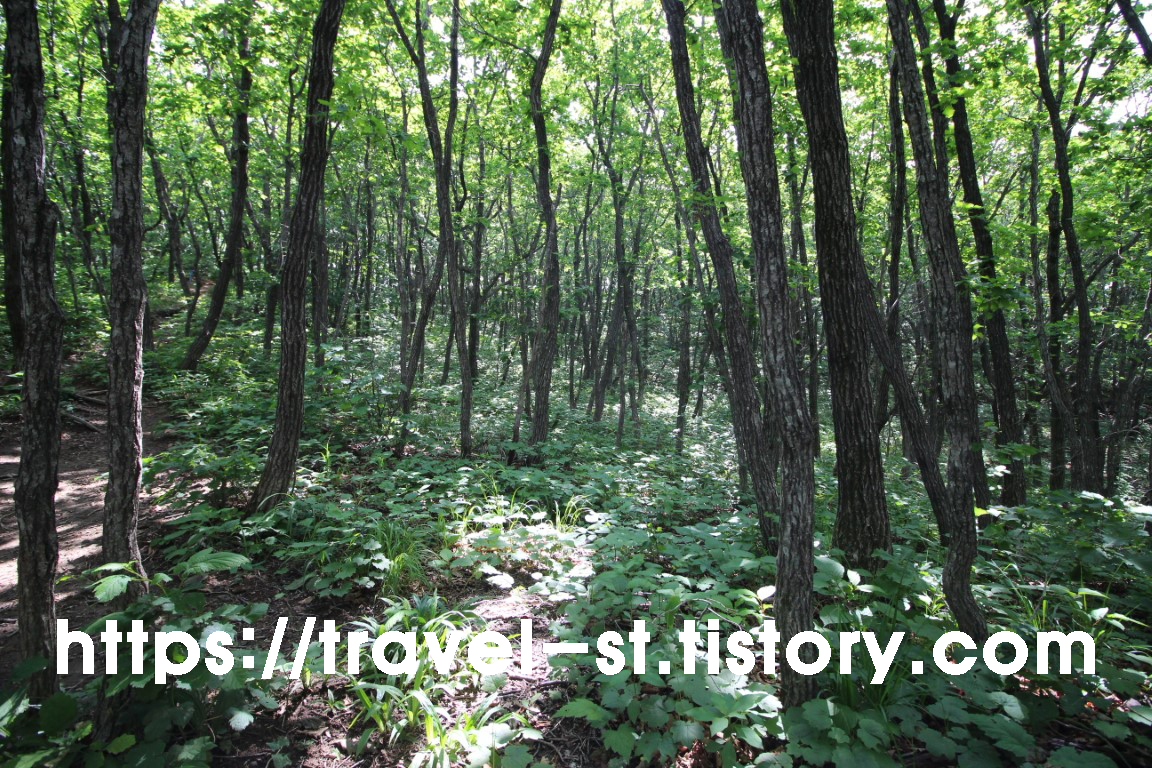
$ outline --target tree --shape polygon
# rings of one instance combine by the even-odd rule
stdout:
[[[1037,10],[1032,3],[1025,3],[1024,8],[1028,18],[1035,56],[1035,63],[1042,104],[1047,114],[1054,150],[1054,163],[1059,185],[1060,225],[1072,279],[1077,321],[1077,339],[1073,380],[1070,389],[1074,418],[1069,423],[1073,431],[1071,480],[1075,489],[1101,492],[1104,484],[1104,456],[1099,423],[1099,384],[1093,367],[1093,353],[1096,337],[1083,262],[1083,255],[1075,218],[1075,192],[1072,180],[1069,147],[1072,130],[1077,123],[1084,93],[1083,81],[1077,91],[1067,118],[1063,117],[1061,100],[1053,86],[1047,42],[1047,14]],[[1083,66],[1086,78],[1102,41],[1103,25],[1095,35]],[[1066,90],[1061,83],[1059,89],[1061,98]]]
[[[547,124],[542,102],[543,81],[551,55],[561,8],[561,0],[552,0],[542,39],[540,53],[535,57],[529,88],[529,101],[537,154],[537,170],[536,175],[537,199],[545,232],[542,256],[543,272],[537,330],[533,338],[530,372],[534,392],[531,430],[528,444],[534,445],[546,440],[549,430],[551,379],[557,348],[557,339],[560,322],[560,266],[558,254],[558,229],[555,206],[552,196],[551,154],[548,143]]]
[[[833,422],[836,438],[837,515],[833,543],[853,566],[874,569],[880,564],[873,552],[891,549],[889,518],[884,490],[883,471],[870,376],[871,357],[866,318],[874,311],[871,294],[863,289],[867,281],[859,240],[851,187],[847,137],[843,125],[832,0],[810,0],[802,4],[781,0],[784,24],[794,62],[797,95],[807,128],[809,162],[812,170],[815,201],[814,221],[822,312],[828,347],[828,366]]]
[[[966,209],[980,266],[979,271],[991,294],[990,308],[983,313],[991,361],[991,380],[997,426],[996,441],[998,446],[1020,445],[1024,439],[1017,399],[1011,351],[1004,308],[997,296],[1005,291],[998,283],[997,258],[990,223],[981,188],[967,106],[967,101],[960,89],[964,75],[956,48],[956,26],[963,4],[954,12],[950,12],[944,0],[932,0],[940,30],[941,42],[947,52],[944,58],[949,90],[954,92],[951,99],[954,142]],[[1017,506],[1025,503],[1027,495],[1027,480],[1023,460],[1018,455],[1009,461],[1009,471],[1003,480],[1001,503],[1007,506]]]
[[[223,259],[213,288],[208,311],[200,331],[190,344],[180,365],[183,370],[196,370],[200,359],[210,343],[222,314],[233,275],[239,275],[243,267],[244,223],[249,183],[249,143],[250,139],[248,107],[249,96],[252,88],[252,75],[248,62],[251,54],[248,27],[252,13],[252,5],[246,4],[240,24],[238,50],[240,65],[231,141],[231,200]]]
[[[334,52],[345,4],[343,0],[322,0],[312,33],[311,57],[308,77],[307,118],[301,150],[297,192],[290,221],[288,244],[281,273],[281,347],[275,424],[265,465],[249,506],[254,511],[279,502],[289,491],[294,480],[303,418],[305,373],[307,358],[306,315],[306,278],[310,260],[317,243],[317,216],[324,187],[324,177],[329,154],[329,103],[332,95]]]
[[[108,399],[109,477],[104,503],[103,554],[106,562],[135,562],[138,572],[143,572],[137,534],[142,466],[142,382],[146,287],[142,261],[144,231],[142,181],[145,109],[147,101],[148,58],[160,0],[131,0],[125,15],[116,0],[107,4],[107,28],[104,32],[109,86],[107,109],[111,130],[112,199],[108,227],[110,250],[109,318],[111,333],[108,355],[109,374]]]
[[[736,78],[735,117],[754,258],[759,325],[770,411],[782,440],[779,503],[780,535],[777,558],[776,601],[783,641],[812,629],[814,480],[813,433],[800,371],[796,361],[789,303],[788,262],[785,250],[774,138],[771,90],[765,63],[762,26],[755,0],[727,0],[715,8],[721,43]],[[817,695],[814,680],[785,665],[781,672],[784,706],[795,706]]]
[[[730,401],[734,433],[740,458],[747,468],[755,498],[762,541],[771,552],[776,552],[779,540],[779,526],[775,514],[780,507],[772,459],[773,453],[767,440],[757,385],[758,374],[752,338],[743,314],[742,301],[733,262],[733,247],[722,226],[717,205],[710,182],[708,154],[702,138],[684,26],[685,8],[681,0],[662,0],[667,21],[674,79],[686,153],[693,183],[693,211],[704,235],[716,276],[723,316],[722,326],[730,373]]]
[[[948,448],[946,496],[940,534],[950,548],[944,574],[946,595],[961,629],[980,642],[987,636],[987,625],[970,591],[971,568],[978,552],[973,497],[977,474],[984,472],[980,455],[972,356],[973,323],[966,271],[959,250],[946,176],[935,152],[908,16],[907,0],[887,0],[888,15],[910,144],[915,158],[920,221],[928,254],[934,311],[939,319],[938,357],[941,374],[941,410]],[[922,470],[926,461],[920,458]]]
[[[3,69],[5,85],[2,118],[2,161],[5,184],[3,207],[6,258],[19,266],[22,318],[27,334],[23,355],[21,450],[13,500],[19,533],[18,574],[18,617],[21,655],[26,659],[40,657],[53,661],[56,642],[54,593],[57,559],[55,494],[57,490],[60,440],[59,387],[63,318],[55,293],[55,245],[58,213],[46,190],[44,117],[45,113],[44,77],[36,0],[5,0],[3,5],[6,28]],[[56,687],[54,670],[50,665],[31,679],[30,694],[36,701],[48,697]]]
[[[416,67],[422,114],[434,166],[438,230],[437,263],[447,266],[452,329],[460,364],[460,455],[467,457],[472,451],[471,421],[474,383],[471,364],[468,358],[467,329],[468,310],[460,274],[460,255],[458,247],[453,201],[454,166],[453,162],[454,136],[458,113],[459,56],[458,51],[460,12],[458,0],[452,2],[449,42],[448,112],[443,130],[440,124],[429,75],[425,36],[426,6],[420,2],[416,9],[415,35],[409,36],[400,17],[394,0],[386,0],[389,13],[411,63]],[[405,384],[407,390],[412,384]]]

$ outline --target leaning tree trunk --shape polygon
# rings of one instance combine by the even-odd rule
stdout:
[[[249,150],[248,100],[252,85],[251,71],[248,66],[250,43],[246,27],[240,38],[239,48],[240,68],[236,109],[233,122],[232,142],[231,196],[228,231],[226,235],[224,256],[212,292],[208,310],[200,331],[189,346],[179,368],[183,370],[195,371],[203,354],[207,350],[223,312],[229,287],[234,274],[238,275],[243,266],[243,226],[249,182],[248,168]],[[247,27],[247,19],[242,23]]]
[[[56,645],[54,591],[58,547],[54,498],[57,489],[60,437],[59,396],[63,314],[55,299],[54,269],[57,210],[47,196],[45,176],[44,77],[35,0],[5,0],[4,5],[6,32],[4,64],[3,147],[2,162],[6,190],[3,212],[5,234],[15,235],[5,243],[6,258],[19,265],[23,318],[28,332],[23,361],[21,452],[13,497],[19,535],[18,570],[18,621],[21,656],[25,659],[46,658],[50,666],[32,677],[29,692],[34,701],[48,697],[55,688],[54,658]]]
[[[762,23],[754,0],[728,0],[715,10],[722,46],[734,72],[738,93],[734,100],[741,169],[745,185],[756,272],[757,295],[762,344],[765,351],[765,377],[772,411],[782,440],[780,498],[780,536],[777,559],[776,604],[783,642],[813,628],[813,597],[814,458],[811,450],[813,430],[795,350],[789,304],[788,261],[785,246],[774,139],[771,92],[764,56]],[[783,705],[793,707],[816,696],[815,680],[785,665],[781,671]]]
[[[1041,101],[1048,115],[1054,150],[1054,162],[1060,189],[1060,223],[1072,279],[1077,318],[1077,340],[1073,380],[1070,388],[1074,412],[1071,479],[1076,490],[1103,491],[1103,444],[1100,438],[1098,395],[1099,386],[1092,363],[1095,333],[1083,264],[1082,252],[1074,219],[1074,194],[1069,153],[1069,142],[1074,119],[1066,124],[1061,114],[1060,98],[1053,89],[1044,32],[1045,19],[1027,4],[1023,6],[1027,13],[1032,37]]]
[[[815,230],[821,306],[827,339],[832,412],[837,448],[836,470],[838,498],[833,544],[843,550],[850,565],[875,570],[880,563],[873,553],[891,549],[891,537],[871,379],[871,357],[864,317],[873,310],[871,294],[860,290],[855,273],[863,264],[851,191],[848,144],[843,122],[831,0],[808,0],[799,4],[782,2],[784,24],[793,58],[798,97],[806,124],[815,203]]]
[[[948,442],[946,528],[941,531],[949,550],[943,570],[943,588],[947,601],[961,628],[980,643],[987,635],[987,624],[971,592],[971,570],[977,554],[977,537],[972,493],[978,472],[983,473],[980,456],[972,350],[973,321],[966,272],[959,250],[947,181],[942,166],[935,162],[932,133],[924,105],[924,93],[917,67],[917,59],[909,25],[907,0],[887,0],[888,14],[910,143],[915,161],[920,218],[929,259],[934,310],[939,318],[939,349],[941,377],[941,411]]]
[[[312,35],[311,63],[308,78],[307,119],[301,152],[298,189],[290,220],[288,245],[281,274],[281,351],[276,418],[266,463],[248,508],[254,511],[278,501],[288,493],[294,480],[303,418],[305,373],[307,360],[306,309],[306,276],[317,237],[316,221],[324,186],[324,175],[329,153],[328,138],[328,112],[333,86],[334,51],[345,2],[341,0],[322,0]]]
[[[1137,39],[1141,47],[1145,64],[1152,66],[1152,41],[1138,14],[1133,7],[1131,0],[1117,0],[1117,5],[1126,23]]]
[[[752,482],[762,540],[770,553],[777,553],[779,529],[776,513],[780,504],[771,459],[773,453],[766,439],[757,381],[758,375],[753,341],[743,314],[743,304],[735,271],[732,245],[722,227],[717,202],[709,181],[708,154],[701,135],[700,121],[696,105],[684,23],[686,12],[681,0],[662,0],[667,21],[673,72],[686,152],[693,183],[693,210],[704,234],[716,276],[723,316],[724,345],[727,352],[731,384],[730,395],[734,436]]]
[[[967,212],[982,276],[990,285],[990,290],[997,291],[997,267],[994,243],[980,184],[965,97],[957,92],[951,101],[956,154]],[[1004,310],[994,301],[984,317],[991,360],[991,380],[997,422],[996,441],[998,446],[1017,445],[1025,442],[1013,376],[1011,353]],[[932,0],[946,52],[945,63],[950,89],[961,83],[962,73],[955,42],[956,16],[950,13],[944,0]],[[1025,504],[1027,493],[1024,461],[1018,455],[1008,459],[1009,473],[1004,477],[1000,501],[1005,507]]]
[[[557,352],[557,336],[560,323],[560,267],[558,253],[556,213],[551,190],[551,157],[548,141],[546,120],[541,100],[543,80],[549,63],[561,8],[561,0],[552,0],[550,12],[546,23],[540,52],[535,61],[529,89],[529,100],[537,150],[537,199],[545,229],[544,249],[542,254],[543,272],[538,323],[533,340],[530,372],[534,394],[534,407],[528,444],[535,445],[547,439],[549,428],[551,383],[554,363]]]
[[[110,245],[110,269],[109,302],[111,337],[108,351],[109,367],[108,397],[109,475],[104,504],[103,555],[106,562],[132,562],[143,573],[137,534],[142,466],[142,360],[146,299],[146,286],[142,264],[144,227],[142,185],[144,130],[147,95],[147,64],[160,0],[132,0],[126,15],[121,16],[118,4],[108,4],[109,95],[107,105],[112,137],[112,194],[108,230]]]

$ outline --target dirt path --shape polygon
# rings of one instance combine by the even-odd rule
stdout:
[[[104,408],[100,403],[103,393],[79,392],[80,398],[65,403],[79,417],[102,431],[97,432],[70,418],[63,421],[59,486],[56,497],[59,544],[58,581],[56,592],[58,618],[68,619],[71,624],[85,624],[103,611],[86,590],[86,581],[76,577],[99,563],[104,491],[106,483],[107,462]],[[0,689],[8,688],[12,669],[17,660],[16,592],[17,572],[17,526],[13,505],[13,494],[19,459],[19,423],[0,424]],[[153,426],[164,419],[160,406],[145,402],[143,414],[145,431],[144,446],[146,456],[167,448],[165,440],[153,438]]]

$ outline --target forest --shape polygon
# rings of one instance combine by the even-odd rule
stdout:
[[[5,0],[0,153],[4,323],[0,321],[0,766],[543,768],[759,766],[1133,768],[1152,766],[1152,3],[1124,0]]]

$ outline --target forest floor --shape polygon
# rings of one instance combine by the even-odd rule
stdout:
[[[103,392],[79,389],[67,405],[70,415],[62,424],[59,481],[56,498],[57,528],[59,539],[58,582],[56,591],[57,617],[69,620],[71,627],[83,626],[107,611],[91,597],[89,581],[79,577],[87,570],[100,564],[104,493],[107,473],[106,412],[102,404]],[[0,524],[0,689],[8,687],[17,657],[17,570],[18,536],[13,504],[14,487],[19,463],[20,447],[19,423],[2,424],[0,443]],[[166,417],[161,405],[145,402],[143,410],[145,455],[153,455],[167,449],[169,441],[157,427]],[[141,515],[147,520],[155,510],[145,500]]]
[[[59,550],[56,614],[73,628],[83,628],[107,613],[108,607],[94,598],[86,571],[100,564],[104,495],[107,478],[106,414],[101,391],[79,389],[64,407],[69,416],[62,421],[59,479],[56,507]],[[343,679],[326,678],[292,682],[278,694],[280,708],[266,713],[234,741],[231,754],[217,756],[220,765],[265,767],[275,752],[267,746],[283,738],[293,745],[295,764],[309,768],[374,765],[402,765],[413,749],[412,743],[368,757],[348,755],[354,711],[331,703],[347,696]],[[369,608],[362,599],[319,600],[305,592],[286,589],[287,578],[258,570],[212,581],[207,590],[211,604],[267,602],[268,614],[254,625],[260,638],[271,636],[277,618],[283,616],[296,628],[308,615],[335,618],[341,626],[362,616]],[[17,622],[18,535],[12,500],[20,455],[19,423],[0,424],[0,652],[0,691],[11,687],[14,669],[19,658]],[[533,619],[535,659],[544,658],[542,645],[553,640],[543,600],[519,589],[511,593],[478,589],[475,583],[437,584],[438,591],[455,602],[467,600],[489,629],[511,636],[519,631],[521,618]],[[589,754],[602,748],[593,731],[577,721],[554,722],[538,714],[531,723],[549,736],[544,742],[563,766],[591,765]],[[181,512],[155,501],[164,488],[153,486],[141,505],[140,540],[147,572],[168,569],[161,550],[150,545]],[[503,705],[518,711],[539,692],[567,684],[550,678],[551,669],[538,661],[529,675],[513,675],[498,695]],[[161,403],[144,401],[144,456],[155,456],[171,448],[176,439],[164,428],[169,415]],[[479,705],[477,697],[462,696],[445,707],[457,718]],[[80,688],[88,678],[75,672],[61,681],[65,689]],[[71,668],[79,670],[80,648],[73,647]]]
[[[489,765],[510,768],[596,768],[614,763],[703,768],[802,758],[813,764],[943,767],[964,753],[1052,767],[1152,766],[1148,572],[1142,519],[1105,499],[1046,499],[1006,515],[984,531],[976,581],[993,626],[1091,630],[1104,664],[1098,677],[1027,673],[1006,679],[977,671],[959,680],[897,670],[881,690],[863,665],[816,704],[782,719],[773,682],[757,668],[746,674],[601,674],[588,653],[542,660],[548,641],[591,641],[608,628],[625,630],[640,618],[653,630],[649,665],[684,657],[675,635],[685,618],[751,628],[771,614],[774,559],[760,552],[755,527],[734,499],[735,465],[720,449],[727,434],[702,418],[682,456],[668,452],[668,419],[631,434],[626,449],[615,447],[611,426],[586,423],[579,411],[566,412],[548,455],[535,465],[509,463],[502,446],[465,460],[451,450],[451,392],[446,387],[421,390],[427,411],[413,415],[413,444],[398,457],[387,447],[392,418],[375,376],[321,379],[309,394],[314,427],[304,434],[297,493],[290,502],[253,516],[242,506],[259,464],[273,403],[266,385],[234,368],[158,381],[144,411],[147,469],[139,532],[144,564],[155,585],[139,614],[190,632],[248,624],[260,641],[237,644],[261,659],[282,617],[288,623],[271,681],[254,671],[217,679],[196,670],[177,686],[132,685],[138,699],[116,716],[137,743],[132,752],[197,750],[194,765],[234,768],[380,768]],[[818,550],[815,588],[827,632],[846,626],[917,636],[907,653],[920,655],[952,625],[939,592],[941,555],[919,489],[894,465],[887,477],[891,503],[900,510],[892,559],[876,573],[849,571],[825,549]],[[309,616],[351,630],[496,631],[517,645],[523,619],[532,620],[534,668],[487,676],[463,666],[415,678],[373,672],[322,674],[315,642],[299,679],[288,679],[298,635]],[[79,629],[108,614],[86,571],[99,564],[106,459],[102,391],[79,382],[66,401],[57,507],[60,548],[57,616]],[[8,687],[16,657],[16,529],[11,500],[19,457],[17,423],[0,423],[0,691]],[[516,393],[494,387],[477,418],[493,436]],[[818,474],[819,530],[830,530],[834,493],[830,456]],[[73,674],[61,683],[78,702],[96,699],[93,677]],[[189,572],[187,564],[216,553],[244,562]]]

